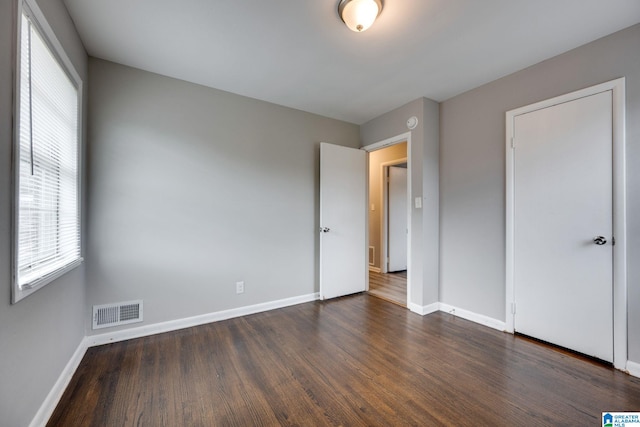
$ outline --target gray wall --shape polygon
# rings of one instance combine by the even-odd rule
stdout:
[[[357,126],[97,60],[90,60],[90,99],[89,208],[84,225],[88,227],[86,296],[84,268],[76,269],[17,304],[10,306],[12,92],[13,0],[0,0],[0,282],[4,290],[0,299],[0,426],[28,425],[82,339],[92,305],[140,298],[144,299],[146,324],[317,292],[318,210],[318,142],[323,141],[354,147],[370,144],[406,132],[406,119],[415,114],[421,122],[412,133],[412,197],[423,196],[424,208],[413,215],[412,278],[417,285],[411,302],[421,306],[439,301],[504,321],[504,111],[622,76],[627,76],[627,124],[630,360],[640,363],[640,264],[640,195],[640,24],[441,103],[421,98],[361,126],[359,139]],[[83,80],[87,81],[87,57],[61,0],[39,1],[45,13]],[[236,296],[233,283],[245,279],[246,293]]]
[[[438,281],[439,257],[439,132],[439,104],[426,98],[420,98],[361,125],[360,136],[362,147],[408,132],[406,122],[409,117],[416,116],[419,121],[418,126],[411,131],[410,167],[411,173],[411,198],[423,197],[423,208],[417,210],[412,202],[413,210],[411,228],[410,278],[412,285],[411,303],[422,307],[439,301]]]
[[[441,300],[446,303],[497,319],[505,320],[505,195],[505,111],[620,77],[626,76],[627,119],[626,123],[627,151],[629,351],[630,360],[640,362],[640,265],[640,203],[640,27],[639,24],[448,100],[441,104],[441,155],[440,159],[441,175]]]
[[[94,305],[143,298],[145,325],[318,292],[318,265],[319,142],[327,142],[358,148],[358,126],[283,107],[92,58],[90,62],[89,175],[89,239],[87,277],[87,311]],[[245,294],[235,294],[235,281],[245,280]]]
[[[11,244],[12,174],[11,169],[13,73],[12,51],[15,20],[12,0],[0,0],[0,290],[0,402],[0,426],[24,426],[29,424],[85,335],[84,326],[85,301],[84,280],[84,268],[78,268],[46,286],[15,305],[10,305],[11,273]],[[87,57],[70,18],[60,0],[41,0],[39,4],[81,77],[86,83],[87,69]]]

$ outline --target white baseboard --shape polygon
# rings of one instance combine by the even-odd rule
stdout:
[[[408,303],[408,307],[411,311],[424,316],[434,312],[439,311],[439,303],[436,302],[425,306],[421,306],[417,304],[413,303]]]
[[[88,348],[86,336],[80,343],[76,350],[67,364],[31,422],[29,427],[38,427],[45,426],[53,413],[67,387],[86,352]]]
[[[196,316],[132,328],[124,330],[103,333],[87,337],[89,347],[111,343],[158,334],[214,322],[271,310],[313,301],[320,299],[318,293],[314,293],[295,297],[227,310]]]
[[[264,303],[197,316],[124,330],[85,337],[81,342],[64,369],[30,424],[30,427],[40,427],[46,425],[62,396],[88,348],[94,346],[105,344],[167,332],[218,321],[257,313],[318,300],[320,294],[315,293]],[[424,306],[410,303],[408,309],[423,316],[438,311],[445,312],[501,331],[505,331],[505,322],[446,304],[437,302]],[[640,377],[640,363],[627,361],[627,372],[634,377]]]
[[[72,377],[89,347],[157,334],[227,319],[266,311],[312,301],[319,299],[319,293],[305,295],[269,302],[197,316],[124,330],[84,337],[31,422],[29,427],[38,427],[45,426],[59,402]]]
[[[368,270],[377,273],[381,273],[381,269],[379,267],[375,267],[371,265],[369,265]]]
[[[434,312],[439,311],[445,312],[456,316],[500,331],[504,331],[506,327],[505,322],[466,310],[462,309],[441,302],[437,302],[424,306],[420,306],[416,304],[410,303],[408,307],[411,311],[421,315],[427,315]]]
[[[483,315],[449,305],[444,303],[440,303],[440,311],[455,315],[455,316],[492,328],[501,331],[505,331],[506,327],[505,322]]]
[[[629,361],[627,361],[626,368],[628,373],[633,376],[636,377],[640,377],[640,363]]]

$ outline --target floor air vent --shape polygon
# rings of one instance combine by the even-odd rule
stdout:
[[[133,323],[139,322],[143,321],[143,300],[136,300],[138,301],[133,301],[95,306],[93,306],[93,329],[97,329]]]

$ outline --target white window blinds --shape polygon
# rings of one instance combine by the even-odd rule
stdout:
[[[42,286],[80,263],[79,158],[78,154],[79,136],[78,118],[79,90],[45,40],[26,4],[21,24],[19,107],[18,124],[17,186],[15,280],[18,292]]]

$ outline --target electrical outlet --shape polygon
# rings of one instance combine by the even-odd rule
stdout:
[[[238,281],[240,282],[236,282],[236,292],[237,294],[241,294],[244,293],[244,281]]]

